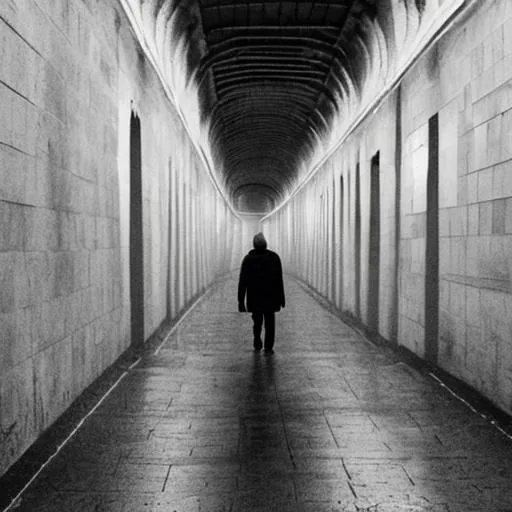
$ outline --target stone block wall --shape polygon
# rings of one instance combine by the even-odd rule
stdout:
[[[452,24],[449,31],[428,48],[373,111],[350,133],[310,180],[281,210],[264,222],[279,235],[281,247],[293,273],[308,282],[340,309],[356,318],[367,327],[375,322],[368,305],[370,205],[370,161],[375,152],[380,151],[381,190],[378,335],[430,360],[477,389],[505,411],[512,412],[512,141],[512,3],[505,0],[476,2]],[[434,204],[438,217],[438,236],[429,227],[428,176],[434,160],[439,182]],[[329,192],[334,195],[335,223],[326,227],[316,204],[320,195]],[[438,269],[438,294],[427,292],[426,283],[434,267]],[[436,339],[432,340],[433,309],[437,295],[439,320]],[[288,214],[298,219],[292,226],[292,238],[298,241],[291,250],[288,241],[290,228],[284,221]],[[437,118],[437,145],[432,139],[428,123]],[[326,251],[333,251],[334,269],[323,265]],[[359,161],[359,209],[356,208],[356,166]],[[427,254],[437,243],[437,265]],[[344,193],[340,192],[340,179],[344,179]],[[332,279],[338,292],[332,297]],[[319,279],[327,270],[330,277]]]
[[[512,6],[506,1],[479,3],[477,9],[465,17],[421,59],[414,66],[404,80],[404,137],[413,141],[417,133],[423,132],[423,145],[429,116],[439,114],[439,241],[440,303],[438,365],[472,385],[505,410],[512,411],[512,367],[509,362],[512,351],[512,283],[511,279],[512,245],[511,231],[507,231],[507,202],[512,195],[511,143],[507,123],[512,107],[512,96],[507,92],[512,82],[512,40],[507,34],[512,26]],[[407,294],[411,287],[408,283],[401,288],[403,297],[409,304],[408,309],[418,319],[414,328],[421,341],[425,320],[421,316],[422,302],[408,300]],[[404,211],[404,224],[417,223],[423,226],[424,211],[408,213]],[[407,262],[419,265],[423,254],[423,249],[408,255]],[[413,155],[404,154],[404,167],[416,168]],[[410,330],[403,326],[399,342],[406,344],[410,338]],[[420,290],[423,272],[419,272],[417,285]],[[424,348],[420,343],[415,351],[421,355]],[[420,233],[419,240],[426,240]]]
[[[148,338],[165,319],[176,315],[227,267],[226,247],[214,235],[219,229],[230,233],[238,222],[216,190],[178,114],[136,40],[118,3],[83,0],[7,0],[0,2],[0,434],[0,475],[4,472],[95,378],[114,362],[131,344],[130,287],[130,116],[134,111],[141,121],[144,275],[143,283],[144,339]],[[188,233],[197,233],[194,239],[179,229],[178,219],[187,219]],[[185,196],[177,185],[187,183]]]
[[[288,265],[287,270],[310,284],[339,308],[365,324],[372,323],[378,326],[378,334],[389,339],[396,339],[396,311],[397,307],[395,235],[396,203],[396,184],[395,166],[396,144],[395,140],[397,99],[393,93],[370,118],[359,127],[332,156],[313,178],[297,195],[293,204],[288,205],[274,217],[265,219],[266,228],[276,233],[279,249]],[[380,221],[378,311],[369,311],[368,304],[369,297],[370,211],[370,172],[372,159],[378,154],[379,161],[380,201]],[[288,212],[295,222],[284,223]],[[358,207],[355,200],[358,194],[360,198]],[[324,197],[328,197],[330,201],[320,201]],[[289,243],[291,230],[293,243]],[[282,224],[286,225],[285,230],[280,229]]]

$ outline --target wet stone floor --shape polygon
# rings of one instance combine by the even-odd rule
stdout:
[[[385,350],[371,344],[322,307],[312,296],[293,280],[286,280],[287,308],[277,315],[275,355],[252,352],[251,315],[236,313],[236,283],[233,278],[219,285],[197,305],[160,348],[142,359],[89,418],[16,503],[12,511],[264,511],[301,512],[347,511],[388,512],[395,511],[478,512],[512,511],[512,441],[444,389],[433,378],[410,367]]]

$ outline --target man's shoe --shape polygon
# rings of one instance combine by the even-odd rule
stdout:
[[[255,340],[253,343],[254,351],[258,352],[262,349],[263,345],[261,341]]]
[[[270,355],[274,354],[274,353],[273,349],[265,349],[265,355]]]

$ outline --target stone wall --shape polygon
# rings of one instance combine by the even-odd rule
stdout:
[[[214,187],[181,120],[135,38],[117,2],[61,0],[8,0],[0,2],[0,244],[0,475],[51,424],[85,388],[124,352],[131,344],[130,271],[130,122],[133,111],[140,119],[141,141],[142,216],[144,339],[150,336],[166,318],[175,316],[218,275],[229,270],[228,244],[218,240],[218,232],[233,232],[238,222]]]
[[[377,334],[426,358],[473,386],[505,411],[512,413],[512,140],[510,136],[512,124],[512,4],[506,0],[478,2],[456,20],[448,32],[422,54],[396,86],[353,131],[294,198],[264,223],[279,238],[279,247],[292,272],[309,283],[344,312],[358,319],[373,334]],[[375,307],[371,305],[369,252],[370,244],[370,161],[378,150],[380,157],[380,257],[378,273],[378,320],[374,319]],[[437,194],[428,195],[427,190],[436,172],[439,180]],[[326,216],[319,205],[324,195],[332,197]],[[287,217],[297,218],[290,228]],[[355,174],[359,163],[360,177]],[[293,248],[288,242],[291,233]]]
[[[443,38],[411,69],[403,83],[403,108],[404,143],[410,151],[404,153],[404,175],[420,173],[415,191],[404,191],[404,201],[416,194],[421,205],[414,212],[404,208],[402,222],[404,227],[402,244],[407,244],[405,238],[415,232],[416,248],[409,242],[408,262],[420,268],[424,246],[425,177],[419,169],[425,163],[416,164],[414,149],[428,145],[428,119],[435,114],[439,115],[439,260],[440,285],[438,365],[472,385],[508,412],[512,411],[512,231],[508,219],[512,219],[512,145],[509,126],[512,115],[512,97],[509,92],[512,81],[512,6],[506,1],[485,1]],[[417,283],[405,283],[401,290],[404,301],[400,314],[409,319],[400,326],[400,343],[407,345],[413,331],[418,342],[415,351],[423,355],[421,302],[416,300],[421,292],[421,280],[424,273],[419,269]]]

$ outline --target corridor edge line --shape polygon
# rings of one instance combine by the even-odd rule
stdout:
[[[69,441],[82,426],[85,422],[99,407],[103,402],[134,367],[137,366],[142,359],[138,357],[135,362],[131,364],[108,390],[92,409],[83,417],[69,435],[61,443],[54,452],[40,467],[36,472],[2,512],[9,512],[18,500],[22,497],[25,492],[47,466],[60,452]]]
[[[443,375],[449,380],[457,381],[457,378],[444,371],[441,367],[433,366],[423,359],[420,358],[415,354],[409,352],[406,347],[399,345],[394,345],[389,341],[381,337],[379,342],[375,342],[370,339],[363,329],[354,324],[355,318],[349,318],[345,319],[342,311],[338,310],[330,301],[316,291],[310,284],[291,274],[287,274],[290,278],[294,280],[322,306],[326,308],[332,315],[344,323],[363,340],[376,347],[388,349],[394,353],[409,367],[415,369],[423,368],[423,374],[435,380],[438,385],[447,391],[458,400],[464,404],[474,413],[479,416],[491,425],[507,438],[512,440],[512,421],[512,417],[491,402],[477,390],[467,385],[467,383],[461,383],[461,385],[467,386],[471,393],[478,397],[478,400],[483,400],[483,405],[475,406],[461,396],[445,382],[442,379]],[[412,365],[409,356],[412,356],[416,363]],[[403,354],[401,350],[407,351],[408,357]],[[436,369],[441,374],[439,376],[435,374]],[[457,383],[453,387],[457,390]]]

